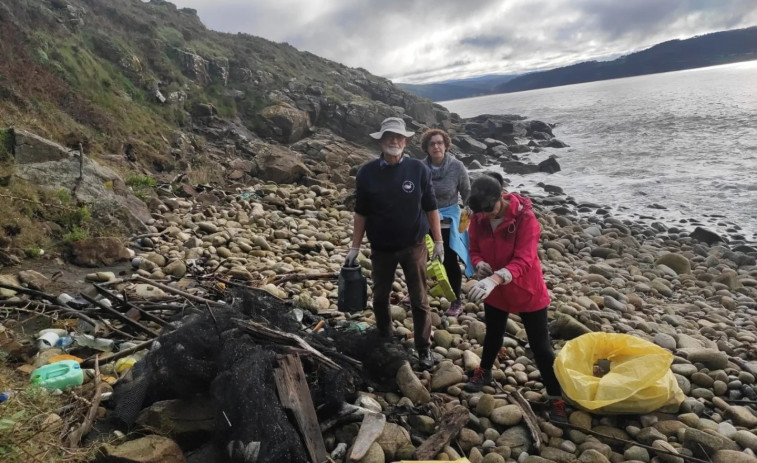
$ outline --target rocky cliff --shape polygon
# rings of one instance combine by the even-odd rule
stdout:
[[[110,0],[0,0],[0,180],[0,187],[12,201],[0,207],[0,230],[10,223],[4,218],[24,216],[11,224],[14,230],[30,230],[34,221],[42,221],[78,239],[83,224],[65,222],[49,212],[57,207],[81,206],[96,197],[114,205],[103,214],[80,214],[101,225],[117,214],[131,231],[141,227],[146,214],[135,205],[134,194],[144,200],[155,193],[144,185],[162,185],[169,194],[193,195],[196,184],[233,188],[262,182],[315,184],[352,188],[357,167],[375,155],[375,141],[368,137],[387,116],[401,116],[418,133],[428,127],[442,127],[454,135],[452,153],[474,169],[492,160],[502,164],[506,171],[537,170],[535,164],[525,165],[517,158],[546,146],[556,146],[549,125],[536,121],[522,121],[517,117],[482,117],[464,121],[437,104],[399,89],[387,79],[250,35],[221,33],[206,29],[192,9],[179,9],[166,1]],[[38,190],[41,185],[73,197],[70,205]],[[15,247],[36,246],[40,241],[33,236],[15,240]],[[407,149],[411,155],[423,156],[416,136]],[[21,204],[33,206],[31,211],[22,210]]]
[[[450,114],[442,107],[398,89],[387,80],[298,50],[286,44],[278,44],[250,35],[217,33],[204,27],[193,9],[179,9],[165,1],[49,0],[14,1],[0,0],[0,101],[4,107],[0,125],[20,127],[76,149],[81,142],[90,155],[102,156],[119,171],[140,171],[172,176],[182,171],[199,180],[210,171],[219,179],[239,170],[227,163],[234,159],[251,160],[252,176],[265,170],[270,151],[287,158],[287,165],[301,164],[285,181],[311,174],[312,163],[285,147],[315,133],[327,133],[335,144],[368,142],[368,131],[389,115],[401,115],[417,126],[438,124],[450,119]]]

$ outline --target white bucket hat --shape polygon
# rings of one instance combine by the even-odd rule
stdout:
[[[384,120],[381,125],[381,128],[379,132],[371,133],[370,136],[375,139],[380,140],[385,132],[391,132],[396,133],[402,135],[406,137],[411,137],[416,133],[411,131],[407,131],[405,123],[403,119],[396,117],[389,117]]]

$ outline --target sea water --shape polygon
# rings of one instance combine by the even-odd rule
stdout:
[[[579,202],[592,202],[611,208],[614,216],[638,220],[657,221],[689,231],[699,224],[732,239],[744,238],[747,242],[757,242],[757,61],[521,92],[442,102],[443,106],[463,117],[470,117],[482,114],[516,114],[554,124],[554,135],[571,147],[559,149],[548,148],[539,153],[531,153],[525,158],[537,163],[550,155],[556,156],[563,170],[555,174],[506,175],[512,182],[512,189],[544,194],[536,184],[542,182],[562,187],[565,193]]]

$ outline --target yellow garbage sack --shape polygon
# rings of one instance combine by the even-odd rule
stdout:
[[[557,356],[554,366],[555,373],[566,397],[587,411],[598,413],[647,413],[668,405],[679,405],[684,400],[684,396],[670,368],[673,358],[671,353],[652,343],[630,335],[598,332],[585,334],[566,343]],[[594,366],[600,358],[610,360],[610,369],[603,377],[594,376]]]

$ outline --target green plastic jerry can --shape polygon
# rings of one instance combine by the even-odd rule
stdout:
[[[83,372],[78,362],[71,360],[65,360],[58,362],[43,366],[37,369],[32,373],[31,380],[31,384],[39,386],[48,389],[62,389],[83,384]]]

